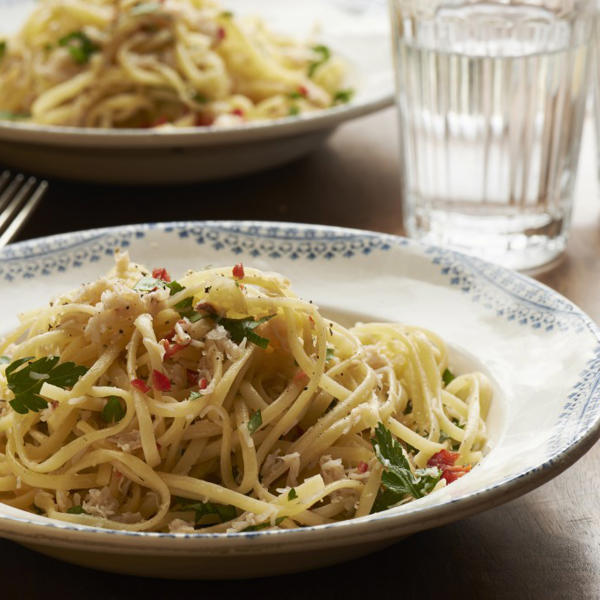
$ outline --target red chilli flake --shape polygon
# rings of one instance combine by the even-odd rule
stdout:
[[[361,460],[358,464],[357,469],[358,473],[362,474],[366,473],[368,469],[368,465],[366,462],[362,461]]]
[[[308,94],[308,90],[304,85],[300,85],[298,88],[298,93],[301,95],[306,97]]]
[[[153,383],[154,387],[158,390],[163,392],[170,391],[171,387],[171,383],[168,377],[159,371],[154,369],[152,373]]]
[[[156,127],[164,125],[168,123],[169,121],[167,117],[165,116],[160,116],[152,123],[151,127]]]
[[[219,27],[217,31],[217,39],[219,42],[226,38],[226,32],[224,28],[223,27]]]
[[[239,108],[236,108],[231,111],[232,116],[233,115],[235,115],[240,117],[244,117],[244,112],[243,110]]]
[[[234,278],[237,279],[243,279],[245,276],[244,268],[242,263],[238,263],[233,267],[232,272]]]
[[[140,379],[135,379],[131,381],[131,385],[139,390],[144,393],[145,393],[149,392],[151,388],[144,381]]]
[[[308,379],[308,376],[304,371],[300,370],[294,375],[293,380],[295,382],[302,383]]]
[[[152,272],[152,276],[154,279],[158,279],[167,282],[171,282],[171,279],[169,274],[165,268],[155,268]]]
[[[206,389],[208,385],[208,380],[205,378],[203,378],[199,380],[198,385],[199,389],[202,390]]]
[[[459,456],[459,453],[450,451],[443,449],[430,458],[427,464],[430,467],[438,467],[442,472],[441,476],[448,484],[453,482],[471,470],[471,465],[454,465]]]
[[[165,350],[164,360],[171,358],[172,356],[186,347],[186,345],[175,343],[170,343],[167,339],[163,339],[158,342],[162,345]]]
[[[202,115],[197,115],[195,121],[195,126],[206,127],[214,124],[214,117],[209,115],[205,115],[200,114]]]
[[[187,373],[187,379],[190,386],[194,386],[198,384],[199,376],[197,371],[194,371],[188,368]]]

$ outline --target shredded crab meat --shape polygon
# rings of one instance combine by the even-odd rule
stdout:
[[[242,356],[245,345],[244,340],[241,345],[235,344],[230,338],[229,333],[222,325],[218,325],[206,334],[206,343],[208,348],[210,342],[213,342],[219,351],[226,355],[229,360],[237,360]]]
[[[329,455],[325,455],[320,458],[319,464],[322,476],[325,483],[327,484],[342,480],[347,478],[347,474],[341,459],[334,459]],[[350,511],[355,508],[357,500],[357,493],[353,490],[343,490],[332,492],[331,499],[333,503],[341,503],[346,511]]]
[[[264,463],[262,471],[262,480],[264,485],[269,486],[281,473],[280,466],[283,464],[288,472],[286,483],[288,486],[293,487],[297,485],[297,479],[300,468],[300,454],[297,452],[279,456],[279,449],[276,452],[267,456]]]
[[[241,518],[232,522],[230,527],[227,529],[227,533],[236,533],[244,530],[250,527],[261,525],[268,522],[270,525],[274,526],[274,520],[276,512],[275,506],[273,509],[264,513],[257,515],[253,513],[244,513]]]
[[[190,343],[192,339],[190,335],[186,332],[189,328],[190,323],[188,319],[184,319],[177,322],[174,327],[175,335],[173,339],[174,342],[181,345],[186,345]]]
[[[139,430],[135,430],[131,431],[118,434],[107,439],[117,445],[123,452],[131,453],[142,447],[140,434]]]
[[[101,489],[93,488],[89,490],[86,498],[82,504],[83,509],[89,514],[106,519],[116,514],[117,510],[119,506],[119,502],[113,497],[109,487],[104,487]]]
[[[346,478],[346,473],[341,459],[334,459],[329,455],[325,455],[320,458],[319,463],[322,477],[326,484],[341,480]]]
[[[126,512],[112,516],[112,520],[122,523],[127,524],[133,524],[138,523],[144,520],[142,515],[138,512]]]
[[[171,520],[168,526],[170,533],[194,533],[195,531],[194,525],[192,522],[188,521],[178,518]]]
[[[70,498],[70,492],[62,490],[57,490],[56,495],[55,493],[58,510],[62,512],[66,512],[72,505]]]

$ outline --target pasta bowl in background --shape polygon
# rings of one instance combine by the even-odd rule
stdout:
[[[298,3],[261,0],[250,5],[239,0],[228,0],[222,5],[240,15],[248,14],[260,16],[272,30],[303,39],[316,28],[315,39],[328,46],[348,64],[348,84],[355,92],[350,102],[326,109],[268,121],[256,121],[232,127],[205,127],[134,129],[99,129],[41,125],[0,120],[0,163],[49,176],[108,183],[156,183],[185,182],[224,178],[252,172],[288,162],[316,149],[342,122],[368,114],[391,104],[393,99],[393,82],[388,18],[384,3],[363,4],[341,1],[324,3],[314,0]],[[0,0],[0,35],[16,32],[35,4],[32,0]]]
[[[411,503],[362,518],[302,529],[257,531],[225,534],[146,533],[109,530],[57,521],[0,504],[0,535],[49,555],[78,564],[117,572],[176,578],[239,578],[290,572],[336,563],[382,548],[407,535],[471,515],[510,500],[551,479],[578,459],[600,436],[600,330],[582,311],[557,293],[531,279],[472,257],[388,235],[330,227],[258,222],[183,222],[130,226],[65,234],[16,244],[0,251],[0,280],[10,284],[12,293],[0,297],[0,333],[14,328],[17,313],[37,307],[45,299],[98,277],[111,267],[114,249],[127,249],[134,260],[167,268],[173,275],[209,264],[217,266],[238,263],[286,274],[302,297],[314,300],[324,314],[347,325],[357,320],[399,321],[429,328],[444,338],[450,346],[450,368],[459,373],[474,368],[484,371],[494,383],[494,398],[488,419],[490,449],[479,465],[455,483]]]

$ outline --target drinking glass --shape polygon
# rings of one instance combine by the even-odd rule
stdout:
[[[515,269],[532,269],[555,259],[565,248],[569,228],[591,61],[591,45],[595,11],[594,0],[488,0],[390,0],[397,86],[405,228],[410,236],[470,252]]]

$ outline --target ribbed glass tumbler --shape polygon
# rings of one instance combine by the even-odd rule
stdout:
[[[516,269],[531,269],[550,262],[565,249],[569,227],[589,79],[595,0],[523,0],[519,1],[391,0],[397,85],[405,228],[410,236],[460,249]]]

